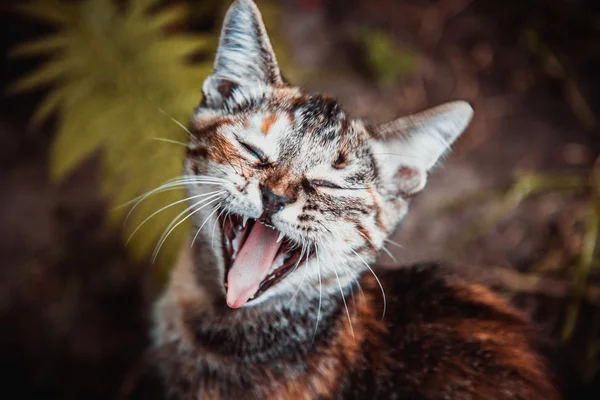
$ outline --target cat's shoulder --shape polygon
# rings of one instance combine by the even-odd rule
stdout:
[[[382,311],[384,306],[381,287],[385,293],[384,332],[378,345],[387,348],[387,367],[379,369],[393,385],[387,389],[391,393],[399,389],[398,395],[425,399],[444,398],[503,399],[558,399],[550,366],[542,353],[541,335],[525,314],[511,306],[508,300],[496,294],[481,283],[464,277],[453,266],[430,263],[414,265],[395,270],[377,273],[381,286],[374,277],[363,276],[361,284],[376,301],[374,306]]]
[[[449,324],[454,317],[458,320],[473,319],[482,321],[487,320],[494,320],[512,325],[526,326],[530,327],[527,316],[509,304],[508,299],[495,293],[480,281],[461,274],[460,267],[454,265],[442,263],[421,263],[396,269],[380,271],[377,275],[381,283],[381,288],[385,293],[387,307],[396,312],[387,316],[398,323],[433,322],[443,320]],[[364,276],[368,281],[377,283],[374,277]],[[370,283],[369,287],[375,290],[376,286]]]

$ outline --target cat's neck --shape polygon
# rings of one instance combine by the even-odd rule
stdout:
[[[186,323],[193,329],[195,342],[207,351],[220,356],[231,357],[243,362],[265,362],[283,359],[292,355],[305,354],[319,344],[328,342],[335,335],[340,317],[345,311],[341,297],[329,296],[319,304],[318,299],[306,302],[303,308],[287,308],[276,303],[272,303],[234,310],[223,308],[220,313],[195,310],[186,315]]]
[[[193,333],[195,342],[206,349],[224,355],[232,355],[241,360],[246,361],[282,358],[292,347],[296,351],[310,351],[316,344],[329,340],[329,336],[336,334],[337,326],[341,316],[346,318],[346,306],[352,311],[360,300],[354,293],[358,293],[358,289],[349,284],[338,289],[337,293],[330,291],[315,296],[299,295],[290,302],[275,298],[250,306],[243,307],[235,310],[228,307],[225,301],[222,278],[219,273],[213,252],[200,242],[191,249],[186,247],[178,264],[172,280],[173,289],[181,298],[179,302],[191,303],[182,316]]]

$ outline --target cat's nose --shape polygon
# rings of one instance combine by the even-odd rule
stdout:
[[[282,209],[288,204],[293,203],[296,199],[280,193],[277,193],[267,186],[261,185],[260,188],[262,196],[263,206],[263,217],[270,220],[270,217]]]

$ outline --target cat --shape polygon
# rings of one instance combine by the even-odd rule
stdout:
[[[171,399],[560,399],[548,363],[541,354],[537,332],[525,316],[483,286],[462,278],[446,265],[419,264],[392,271],[375,271],[369,266],[406,214],[410,198],[425,187],[427,175],[471,121],[473,110],[466,102],[453,102],[376,127],[348,115],[332,97],[306,93],[286,81],[280,71],[258,9],[252,0],[236,0],[226,14],[212,74],[202,83],[203,99],[192,116],[185,164],[187,189],[192,203],[188,209],[195,228],[173,271],[170,284],[155,306],[153,340],[159,370]]]

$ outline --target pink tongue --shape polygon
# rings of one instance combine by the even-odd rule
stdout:
[[[244,305],[258,290],[260,284],[267,274],[281,245],[277,240],[279,234],[276,230],[269,228],[257,221],[252,228],[247,238],[242,247],[239,251],[228,274],[227,281],[227,289],[226,300],[228,305],[232,308],[238,308]]]

